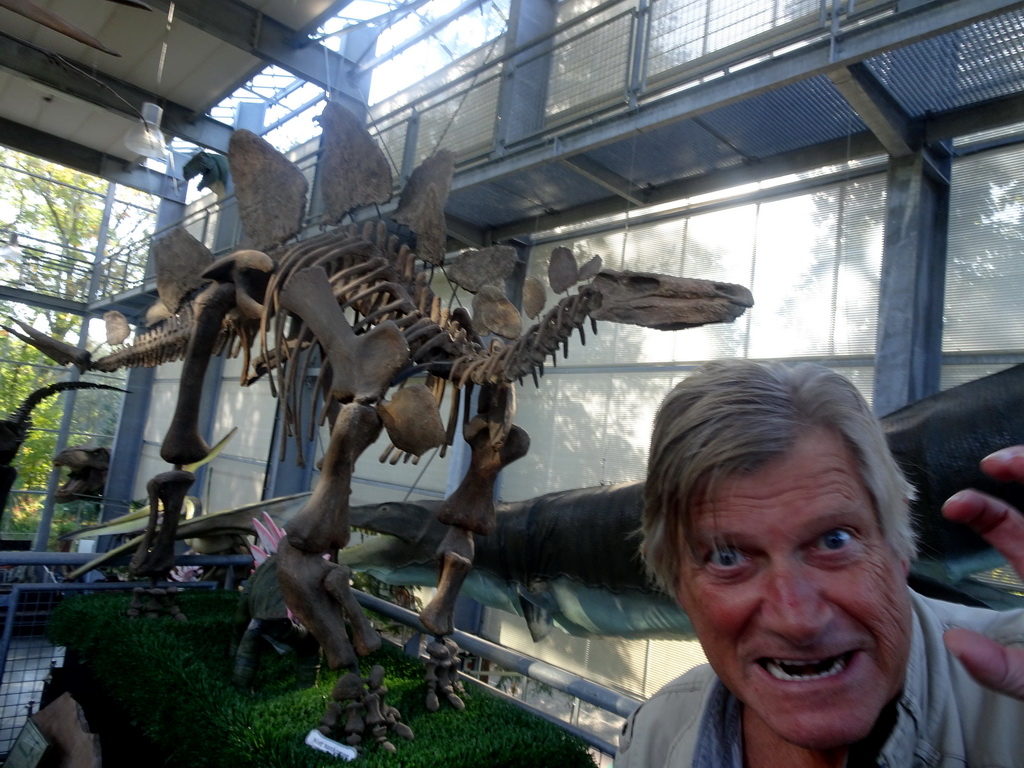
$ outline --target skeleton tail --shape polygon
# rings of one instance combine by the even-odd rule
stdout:
[[[102,358],[93,361],[91,369],[106,372],[112,372],[122,368],[151,367],[184,359],[185,353],[194,328],[194,315],[191,305],[186,305],[183,311],[161,322],[148,331],[139,335],[133,344],[122,347]],[[228,335],[225,331],[215,353],[219,353],[228,341]]]
[[[38,389],[31,393],[11,416],[8,421],[12,422],[22,429],[26,429],[30,423],[30,415],[32,410],[47,397],[66,391],[82,389],[106,389],[124,392],[122,388],[86,381],[66,381],[55,383]]]

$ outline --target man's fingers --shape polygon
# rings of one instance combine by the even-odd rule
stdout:
[[[944,641],[947,649],[957,657],[974,679],[984,686],[1019,699],[1024,699],[1024,650],[1007,648],[978,633],[963,629],[951,629],[944,634]]]
[[[995,479],[1002,481],[1013,481],[1024,482],[1024,445],[1015,445],[996,451],[981,460],[981,467],[984,472]]]
[[[951,521],[968,525],[1001,553],[1013,566],[1018,573],[1024,576],[1024,517],[1012,506],[1001,500],[974,490],[965,490],[955,494],[947,500],[942,509],[943,515]]]
[[[968,525],[1004,556],[1020,575],[1024,576],[1024,517],[1017,509],[1003,501],[978,491],[969,489],[953,495],[943,506],[942,513],[949,520]],[[944,641],[947,649],[956,656],[976,681],[985,686],[1024,701],[1024,649],[1007,648],[975,632],[963,629],[954,629],[945,632]],[[998,480],[1024,482],[1024,444],[997,451],[981,460],[983,472]]]

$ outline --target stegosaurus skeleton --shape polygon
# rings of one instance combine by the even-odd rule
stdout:
[[[473,327],[482,324],[461,307],[449,310],[430,287],[431,275],[410,247],[383,222],[341,226],[290,245],[272,245],[298,233],[299,225],[254,233],[256,218],[246,207],[265,189],[273,189],[275,213],[284,208],[279,197],[298,173],[285,158],[253,135],[238,131],[229,156],[248,240],[265,250],[240,250],[213,263],[202,275],[209,284],[191,302],[169,307],[173,315],[120,350],[98,360],[83,358],[79,350],[50,350],[51,357],[99,371],[185,360],[178,404],[160,453],[175,469],[150,481],[151,527],[132,564],[136,574],[157,576],[173,566],[172,544],[177,513],[193,476],[182,467],[205,457],[210,450],[197,431],[198,398],[208,361],[213,354],[244,354],[243,384],[268,374],[290,432],[299,436],[302,389],[298,384],[314,360],[320,370],[312,396],[324,404],[307,427],[329,421],[332,429],[318,484],[306,505],[290,520],[278,550],[281,585],[291,611],[317,636],[332,668],[356,666],[356,655],[371,652],[380,642],[349,590],[349,569],[323,559],[323,553],[348,545],[348,507],[353,463],[385,427],[394,446],[415,456],[432,447],[451,445],[460,411],[460,392],[474,385],[481,389],[475,416],[465,407],[463,434],[471,449],[470,465],[462,484],[441,507],[437,518],[452,527],[437,551],[441,572],[437,594],[420,615],[425,627],[440,637],[451,633],[455,597],[473,561],[473,534],[487,534],[494,528],[494,481],[501,468],[527,453],[530,438],[515,424],[514,382],[543,375],[545,359],[567,349],[569,339],[590,321],[607,320],[670,329],[734,320],[754,302],[741,286],[649,274],[602,271],[571,295],[566,295],[535,324],[513,340],[484,342]],[[442,265],[444,256],[433,246],[455,160],[448,152],[424,162],[433,176],[411,178],[394,217],[432,251],[421,258],[431,265]],[[323,122],[325,159],[336,145],[367,148],[370,136],[336,105],[328,104]],[[331,183],[356,187],[356,193],[342,195],[347,205],[381,201],[358,193],[359,178],[348,177]],[[446,389],[454,393],[447,428],[437,410]],[[243,189],[242,179],[253,177],[252,166],[262,169],[257,191]],[[509,303],[502,297],[489,307],[507,315]],[[355,176],[380,173],[381,162],[368,171],[363,163]],[[344,212],[328,211],[324,219],[338,221]],[[390,402],[384,396],[396,384],[401,386]],[[350,643],[342,613],[353,627]],[[427,385],[410,381],[422,372]],[[156,533],[158,509],[166,511]],[[498,255],[515,260],[513,248]],[[478,298],[495,292],[477,287]]]

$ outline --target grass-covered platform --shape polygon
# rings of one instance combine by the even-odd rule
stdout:
[[[294,768],[349,765],[400,768],[594,767],[585,744],[555,726],[477,688],[467,691],[465,712],[444,709],[431,715],[424,708],[423,665],[389,644],[364,661],[363,676],[375,662],[387,669],[388,702],[399,709],[416,736],[411,742],[394,737],[397,756],[369,745],[351,764],[304,745],[303,740],[325,712],[337,674],[323,666],[317,688],[295,691],[292,653],[282,657],[267,652],[252,693],[239,692],[230,685],[232,661],[227,654],[231,621],[237,598],[233,593],[190,591],[179,596],[179,604],[190,619],[186,624],[169,618],[128,620],[126,613],[131,596],[105,593],[66,598],[55,610],[46,633],[54,643],[66,646],[85,666],[111,704],[143,737],[153,753],[137,755],[136,765],[172,764],[181,768],[214,768],[250,766],[262,768]],[[102,735],[105,754],[110,736]]]

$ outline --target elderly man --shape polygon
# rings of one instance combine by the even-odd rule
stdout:
[[[908,503],[913,492],[891,456],[882,433],[863,398],[845,378],[816,365],[783,366],[732,360],[709,364],[678,385],[666,399],[656,418],[645,493],[644,552],[650,575],[686,609],[710,662],[671,682],[636,711],[623,730],[615,768],[756,768],[762,766],[958,766],[1024,766],[1024,649],[1024,622],[1024,612],[1002,613],[929,600],[908,590],[906,579],[915,548]],[[1024,519],[1004,502],[966,490],[946,502],[944,515],[977,531],[1024,571]],[[1000,479],[1024,481],[1024,446],[1002,450],[982,461],[983,470]]]

